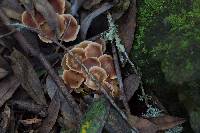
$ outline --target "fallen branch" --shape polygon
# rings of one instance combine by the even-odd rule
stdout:
[[[121,74],[119,63],[117,52],[116,47],[113,43],[112,46],[112,50],[114,62],[116,72],[118,81],[119,82],[119,86],[121,94],[121,97],[126,110],[128,114],[131,114],[127,99],[126,95],[125,94],[124,87]]]

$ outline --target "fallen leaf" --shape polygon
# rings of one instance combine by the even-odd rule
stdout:
[[[64,97],[62,93],[59,93],[61,104],[60,110],[61,116],[61,118],[59,118],[60,122],[62,121],[62,125],[66,128],[75,128],[77,125],[78,124],[75,118],[76,118],[76,115],[68,102]],[[46,83],[47,92],[51,99],[55,96],[56,92],[57,91],[59,90],[57,85],[55,83],[50,76],[47,76]]]
[[[56,122],[60,108],[60,100],[59,95],[56,91],[56,93],[53,98],[49,106],[48,111],[48,116],[43,120],[42,125],[39,129],[39,133],[49,133],[52,129]]]
[[[10,65],[0,54],[0,68],[2,68],[6,70],[6,71],[10,71],[11,69]]]
[[[12,100],[14,101],[10,101],[11,106],[17,110],[22,111],[26,113],[27,112],[37,115],[39,115],[41,117],[46,117],[47,115],[47,107],[45,106],[39,105],[34,103],[32,99],[31,101],[29,100],[25,100],[27,101],[21,100]]]
[[[146,119],[140,118],[138,118],[134,125],[139,131],[141,133],[156,133],[158,130],[158,126]]]
[[[36,73],[28,59],[22,54],[19,51],[15,50],[14,50],[11,55],[11,60],[13,64],[12,67],[15,75],[20,82],[22,86],[34,101],[38,104],[42,105],[46,105],[46,101],[43,90],[41,86],[39,78],[38,78]]]
[[[119,34],[121,39],[125,46],[127,52],[129,53],[132,47],[134,36],[136,24],[136,0],[132,0],[129,2],[131,2],[128,10],[122,17],[120,20],[119,25]]]
[[[87,32],[90,26],[92,21],[94,21],[92,20],[106,11],[112,8],[113,6],[113,4],[108,3],[104,3],[101,7],[95,10],[87,16],[86,16],[82,22],[81,23],[81,28],[80,30],[81,34],[81,38],[84,40],[86,38]]]
[[[9,125],[11,114],[10,108],[6,105],[3,111],[0,116],[0,121],[1,119],[0,124],[0,133],[6,133],[7,131],[7,129]]]
[[[71,13],[73,16],[77,16],[77,13],[80,7],[82,6],[83,2],[85,2],[85,0],[71,0],[73,1],[72,4],[71,9]]]
[[[88,0],[84,2],[83,6],[85,9],[89,9],[98,4],[103,0]]]
[[[124,84],[125,94],[127,98],[127,100],[130,100],[131,98],[134,94],[137,89],[138,89],[140,81],[139,77],[135,74],[132,74],[130,75],[126,78],[124,80]]]
[[[149,119],[150,121],[158,126],[159,130],[164,130],[176,127],[177,126],[184,123],[185,121],[185,119],[181,118],[168,115],[163,115],[165,116],[156,117],[158,118],[153,118]]]
[[[21,15],[23,11],[23,9],[17,0],[3,0],[0,6],[1,6],[1,7],[6,15],[10,18],[14,19],[21,20]]]
[[[138,129],[133,129],[130,124],[127,123],[116,110],[112,107],[111,107],[109,115],[107,119],[107,121],[105,125],[106,132],[107,130],[110,133],[138,133],[137,130]]]
[[[19,122],[26,126],[29,125],[38,124],[39,125],[42,121],[42,120],[37,118],[33,118],[31,119],[19,120]]]
[[[19,86],[20,84],[16,77],[12,76],[10,76],[4,79],[0,82],[0,107],[9,99],[10,99]]]
[[[57,17],[54,16],[57,16],[56,13],[50,3],[46,0],[34,0],[34,5],[37,11],[41,13],[47,22],[48,24],[51,28],[54,34],[55,32],[57,36],[58,34],[59,36],[59,32],[60,30],[59,25]]]
[[[98,99],[92,103],[92,104],[89,108],[87,112],[85,113],[83,118],[82,119],[80,129],[80,133],[101,133],[107,118],[109,113],[110,107],[110,105],[106,99],[102,98]]]
[[[0,68],[0,79],[2,79],[8,75],[8,71],[2,68]]]

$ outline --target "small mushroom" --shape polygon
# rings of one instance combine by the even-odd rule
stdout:
[[[86,53],[85,53],[87,58],[92,57],[97,57],[97,58],[101,56],[102,54],[103,56],[102,45],[94,42],[90,43],[89,43],[87,47],[85,49]]]
[[[80,24],[79,26],[76,20],[72,15],[68,14],[63,14],[59,16],[63,17],[61,24],[60,23],[61,29],[61,31],[62,37],[60,37],[64,39],[62,40],[66,42],[73,41],[77,38],[77,36],[80,28]]]
[[[107,76],[106,72],[103,68],[96,66],[94,66],[90,68],[89,71],[96,79],[100,84],[104,82],[106,80]],[[89,78],[91,77],[87,77],[85,82],[84,83],[87,87],[93,90],[99,90],[98,86],[94,83],[96,82],[94,82]]]
[[[46,43],[52,43],[52,40],[51,40],[55,35],[55,34],[52,30],[51,28],[46,21],[44,23],[40,25],[40,30],[41,30],[43,34],[40,34],[38,35],[41,40]],[[60,23],[60,28],[59,26],[61,32],[61,29],[62,31],[61,27],[62,28],[61,25],[62,20],[63,22],[63,17],[61,17],[61,16],[57,14],[58,19]],[[60,34],[59,36],[61,36],[61,33]]]
[[[118,83],[116,79],[108,81],[104,81],[104,85],[105,85],[107,89],[110,89],[108,90],[110,94],[114,97],[118,97],[120,95],[120,91],[118,85]]]
[[[42,24],[45,20],[43,16],[38,12],[35,12],[35,16],[33,16],[27,12],[28,11],[24,11],[22,14],[21,20],[23,24],[34,28],[38,28],[38,26]],[[35,18],[35,22],[33,18],[33,17]]]
[[[100,55],[99,60],[101,64],[101,66],[104,70],[105,68],[105,70],[107,73],[110,79],[114,79],[117,78],[117,77],[114,65],[112,56],[105,54],[101,56]]]
[[[75,46],[75,48],[81,48],[85,49],[88,45],[90,43],[94,43],[92,41],[88,41],[86,40],[82,42]]]
[[[70,87],[76,89],[74,88],[79,88],[82,83],[84,80],[84,78],[82,74],[72,70],[64,70],[62,78],[63,78],[65,84],[69,85]]]
[[[65,11],[65,0],[48,0],[50,4],[51,4],[54,9],[56,13],[63,14]]]
[[[43,34],[38,34],[39,37],[43,42],[48,43],[52,43],[51,37],[52,38],[53,38],[55,34],[53,32],[47,22],[45,22],[41,25],[40,26],[40,30],[41,30]]]
[[[66,57],[66,63],[69,68],[73,70],[79,72],[83,72],[80,70],[82,70],[80,65],[78,63],[71,55],[67,54]],[[78,58],[81,62],[82,64],[82,61],[86,59],[85,54],[85,53],[84,49],[80,48],[74,48],[71,50],[69,51],[72,52],[74,57]]]
[[[95,66],[96,66],[100,67],[100,63],[98,59],[99,58],[94,57],[90,57],[88,58],[84,60],[83,59],[83,63],[88,70],[92,67]]]

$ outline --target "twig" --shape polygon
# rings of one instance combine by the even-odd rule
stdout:
[[[30,54],[37,58],[42,64],[46,69],[50,75],[54,80],[57,85],[58,85],[60,90],[63,94],[66,99],[71,105],[74,110],[78,116],[77,115],[77,120],[79,120],[82,114],[79,107],[75,101],[74,100],[72,96],[69,92],[64,83],[57,74],[46,59],[44,55],[39,51],[33,48],[26,40],[21,33],[17,32],[16,32],[13,34],[16,39],[19,43],[22,48]],[[2,10],[0,8],[0,17],[3,22],[7,25],[8,24],[10,24],[10,20],[4,14]],[[13,28],[12,27],[8,27],[12,32]]]
[[[126,110],[128,114],[131,114],[127,99],[126,95],[125,94],[124,87],[121,74],[119,63],[117,52],[116,47],[113,43],[112,45],[112,50],[114,62],[115,70],[116,70],[117,78],[119,83],[119,87],[121,92],[121,97]]]
[[[14,33],[15,32],[17,31],[15,30],[13,30],[5,34],[1,35],[0,34],[0,39],[10,35]]]

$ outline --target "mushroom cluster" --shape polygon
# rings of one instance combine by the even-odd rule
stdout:
[[[66,7],[64,6],[66,5],[65,0],[48,0],[51,5],[55,11],[57,16],[56,16],[58,21],[59,27],[59,33],[58,37],[59,39],[64,41],[67,42],[75,40],[79,31],[80,27],[77,22],[75,18],[70,14],[64,14],[65,12]],[[48,23],[42,15],[42,14],[35,10],[33,15],[29,14],[29,12],[27,11],[25,11],[22,13],[21,20],[23,24],[33,28],[40,29],[40,30],[42,34],[40,34],[38,35],[40,39],[44,42],[48,43],[52,43],[51,38],[53,38],[55,35]],[[65,28],[68,28],[67,29],[65,32]],[[67,24],[67,27],[66,26]]]
[[[112,96],[117,96],[119,95],[119,91],[115,69],[112,56],[105,54],[103,54],[103,45],[100,44],[95,42],[89,41],[83,41],[70,50],[76,58],[78,58],[81,62],[98,81],[101,85],[103,85]],[[65,83],[66,84],[75,90],[79,88],[83,85],[90,89],[94,91],[98,91],[99,89],[95,82],[87,75],[78,62],[69,54],[65,54],[62,61],[62,66],[64,70],[63,72],[63,76],[62,77]]]

